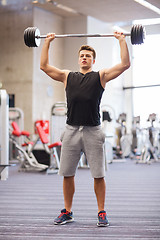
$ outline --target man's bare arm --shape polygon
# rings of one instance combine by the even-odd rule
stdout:
[[[109,81],[116,78],[121,74],[127,69],[130,67],[130,63],[129,54],[128,48],[125,40],[125,36],[122,33],[116,32],[114,34],[117,39],[119,40],[120,50],[121,62],[118,64],[108,69],[104,69],[100,70],[100,77],[102,86],[105,87],[105,84]]]
[[[67,77],[70,71],[68,70],[60,70],[60,69],[53,66],[49,64],[49,52],[50,42],[54,40],[55,36],[54,32],[49,34],[47,34],[47,36],[43,45],[41,54],[40,69],[46,73],[49,76],[53,79],[64,83],[65,87],[66,85]]]

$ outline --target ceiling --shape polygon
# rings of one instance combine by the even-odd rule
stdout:
[[[52,1],[54,0],[48,0],[51,2],[46,2],[47,0],[39,0],[39,3],[32,3],[32,0],[0,0],[0,13],[11,11],[18,11],[16,10],[22,11],[22,10],[26,11],[34,6],[39,7],[65,17],[73,16],[78,15],[82,15],[91,16],[105,22],[112,23],[128,23],[134,20],[143,19],[156,18],[160,18],[159,14],[141,5],[133,0],[58,0]],[[57,3],[75,10],[75,12],[69,12],[58,7],[59,5],[56,6]],[[160,0],[146,0],[150,3],[154,5],[160,9]]]

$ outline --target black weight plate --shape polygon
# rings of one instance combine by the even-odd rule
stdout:
[[[131,42],[133,46],[135,43],[135,33],[136,35],[135,30],[135,25],[133,25],[131,31]]]
[[[30,34],[30,28],[28,28],[27,34],[27,38],[28,46],[31,47],[31,43]]]
[[[137,34],[137,25],[135,25],[134,28],[134,46],[136,44]]]
[[[135,45],[139,44],[140,40],[140,34],[139,29],[139,25],[134,25],[134,27],[132,33],[132,41],[133,43],[131,44]]]
[[[32,47],[37,47],[37,45],[35,39],[36,28],[37,29],[35,26],[33,29],[33,44],[34,46]]]
[[[31,47],[31,37],[30,36],[31,28],[28,28],[27,37],[28,47]]]
[[[30,28],[28,28],[27,33],[27,43],[28,45],[26,46],[30,47],[30,39],[29,35],[30,31]]]
[[[142,25],[140,25],[139,30],[139,44],[142,44],[143,42],[143,29]]]
[[[35,33],[34,35],[35,31],[33,27],[30,32],[30,35],[32,43],[30,44],[32,44],[31,47],[34,47],[35,45]]]
[[[30,34],[31,28],[28,28],[27,35],[28,48],[29,46],[30,48],[32,44],[31,43],[31,39]]]
[[[140,27],[140,44],[144,43],[144,30],[142,24]]]
[[[135,26],[135,31],[134,44],[138,44],[138,25]]]
[[[35,29],[37,28],[33,27],[29,27],[25,30],[24,34],[24,38],[25,44],[29,47],[36,47],[37,46],[35,42]]]
[[[131,40],[131,44],[133,44],[133,36],[134,26],[132,26],[131,31],[131,38],[130,36]]]
[[[30,37],[31,43],[31,47],[34,47],[34,29],[32,27],[30,30]]]
[[[144,27],[141,25],[133,25],[132,29],[131,30],[131,42],[133,45],[140,44],[144,43],[145,34],[144,33]]]
[[[140,25],[137,25],[136,28],[136,44],[139,44],[137,45],[141,44],[140,41],[141,43],[140,32]]]
[[[136,25],[136,31],[135,44],[139,44],[139,25]]]
[[[142,43],[141,40],[141,25],[139,25],[137,29],[138,34],[137,35],[137,42],[138,40],[137,44],[141,44]]]
[[[24,39],[25,43],[29,48],[28,35],[28,29],[29,31],[28,27],[24,32]]]
[[[27,36],[28,42],[28,46],[31,47],[32,45],[32,40],[30,35],[31,33],[31,27],[30,29],[29,27]]]
[[[138,25],[137,28],[137,44],[141,44],[142,42],[142,38],[141,29],[141,25]]]

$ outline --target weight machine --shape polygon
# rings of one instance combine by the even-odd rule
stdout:
[[[19,129],[24,129],[24,113],[22,109],[15,107],[9,107],[9,124],[11,125],[12,122],[16,122],[18,125]],[[15,163],[15,158],[16,160],[19,155],[18,150],[15,146],[11,140],[9,140],[9,159],[10,163]],[[25,139],[26,138],[22,135],[21,137],[16,138],[17,143],[20,145],[22,145]]]
[[[62,143],[60,141],[52,143],[51,145],[49,142],[48,137],[47,135],[40,124],[37,123],[35,126],[40,139],[44,147],[45,151],[49,154],[53,156],[53,157],[50,162],[50,166],[47,170],[47,172],[48,174],[57,173],[60,165],[60,161],[58,156],[57,149],[59,147],[61,147]],[[54,158],[55,162],[53,162],[53,158]]]
[[[45,171],[48,167],[48,165],[38,163],[32,152],[33,149],[37,141],[34,142],[34,143],[30,141],[29,137],[30,135],[30,133],[26,131],[21,131],[19,128],[17,123],[16,122],[12,122],[9,131],[9,137],[12,142],[15,146],[18,151],[19,155],[18,156],[18,160],[19,160],[21,164],[19,168],[19,171]],[[17,142],[17,138],[22,137],[20,136],[24,136],[25,138],[25,140],[23,144],[21,145]],[[12,129],[11,127],[12,125]]]
[[[131,148],[132,136],[129,134],[127,134],[126,121],[127,116],[126,113],[121,113],[118,118],[116,122],[120,124],[120,126],[116,128],[117,142],[117,146],[115,150],[115,153],[117,157],[124,158],[130,157],[131,152]]]
[[[150,125],[148,128],[143,128],[141,129],[142,137],[142,146],[141,153],[139,159],[135,162],[138,163],[145,163],[150,164],[153,162],[158,162],[159,160],[159,151],[158,153],[159,147],[159,129],[154,126],[154,122],[155,122],[157,117],[155,113],[151,113],[153,114],[149,114],[148,120],[146,121],[150,122],[151,127]]]

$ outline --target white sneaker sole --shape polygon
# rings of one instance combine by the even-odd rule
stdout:
[[[73,222],[74,220],[74,218],[73,218],[69,220],[67,220],[65,221],[60,223],[54,222],[54,225],[63,225],[67,223]]]
[[[109,223],[105,224],[101,224],[97,223],[97,226],[100,227],[108,227],[109,225]]]

